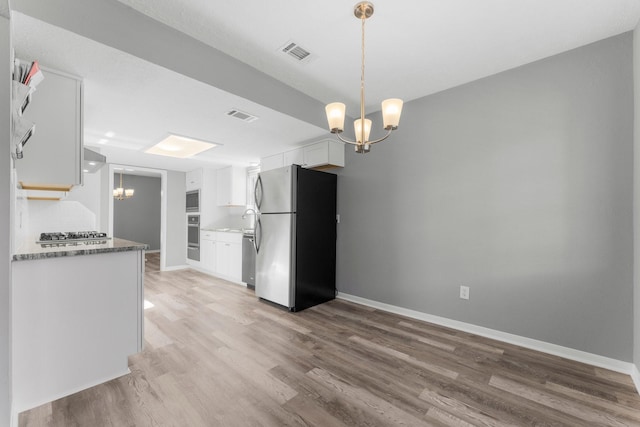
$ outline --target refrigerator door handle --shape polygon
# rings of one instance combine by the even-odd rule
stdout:
[[[255,184],[254,193],[255,206],[256,206],[258,210],[261,208],[262,201],[263,195],[263,188],[262,179],[260,175],[259,174]]]
[[[258,252],[259,254],[262,238],[262,225],[260,217],[258,217],[255,230],[255,235],[253,241],[254,246],[257,254]]]

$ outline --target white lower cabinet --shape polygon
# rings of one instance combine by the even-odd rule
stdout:
[[[129,373],[127,357],[142,350],[144,330],[144,250],[128,251],[16,261],[12,262],[12,350],[13,405],[16,412],[21,412]],[[75,272],[65,276],[60,272]]]
[[[201,251],[200,262],[200,267],[212,273],[216,273],[216,249],[215,232],[211,231],[201,231],[200,247]]]
[[[221,278],[238,283],[242,282],[242,233],[235,232],[207,231],[201,231],[201,261],[200,268],[206,271]]]
[[[216,272],[222,277],[226,278],[235,282],[241,282],[242,276],[242,234],[233,232],[217,232],[216,262],[217,266]]]

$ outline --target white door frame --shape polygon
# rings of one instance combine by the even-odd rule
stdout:
[[[108,235],[114,237],[114,199],[112,195],[112,190],[114,187],[114,175],[116,172],[120,173],[120,168],[123,173],[127,173],[131,175],[136,175],[136,172],[143,172],[142,176],[159,176],[161,180],[161,228],[160,251],[161,254],[160,265],[161,272],[166,270],[166,252],[167,216],[167,171],[158,169],[146,168],[135,166],[119,164],[109,164],[109,210]],[[126,169],[134,169],[131,171]]]

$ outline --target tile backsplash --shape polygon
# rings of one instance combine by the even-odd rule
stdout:
[[[41,232],[57,232],[80,231],[96,230],[96,215],[79,202],[75,201],[58,201],[54,202],[50,201],[28,200],[22,207],[26,212],[22,211],[23,219],[23,228],[27,228],[21,232],[22,238],[38,240]]]

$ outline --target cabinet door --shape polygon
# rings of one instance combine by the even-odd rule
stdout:
[[[304,162],[308,168],[328,166],[335,166],[344,167],[345,163],[344,158],[344,144],[338,141],[323,141],[305,147],[303,148],[304,152]]]
[[[189,191],[194,190],[201,189],[202,185],[202,178],[203,172],[201,168],[196,170],[190,171],[186,173],[186,190]]]
[[[229,250],[229,278],[237,282],[241,282],[242,278],[242,245],[235,243],[230,243]]]
[[[201,267],[206,270],[212,272],[216,272],[216,241],[206,234],[213,234],[213,232],[201,232]]]
[[[304,148],[304,159],[308,167],[313,167],[328,164],[329,160],[329,155],[328,146],[327,142],[321,142],[305,147]]]
[[[246,169],[237,167],[228,167],[217,171],[217,201],[219,206],[246,206]]]
[[[229,206],[231,203],[231,182],[232,178],[231,173],[231,168],[225,168],[217,171],[217,181],[216,185],[217,189],[216,197],[218,206]]]
[[[215,256],[216,262],[216,273],[222,276],[227,277],[229,276],[230,268],[229,264],[231,251],[230,248],[232,243],[222,242],[216,242],[217,244]]]
[[[284,166],[284,156],[282,152],[278,154],[262,158],[261,161],[261,168],[260,166],[261,171],[265,171],[279,168]]]
[[[24,119],[35,123],[35,132],[24,147],[24,157],[16,161],[16,165],[18,180],[27,184],[82,185],[83,137],[82,108],[82,81],[77,78],[50,70],[43,69],[44,79],[33,94],[31,101],[24,112]]]
[[[241,282],[242,276],[242,245],[235,243],[216,241],[216,273],[223,277],[237,282]]]
[[[284,165],[286,166],[294,164],[298,165],[305,166],[304,153],[303,147],[295,150],[291,150],[284,153]]]

